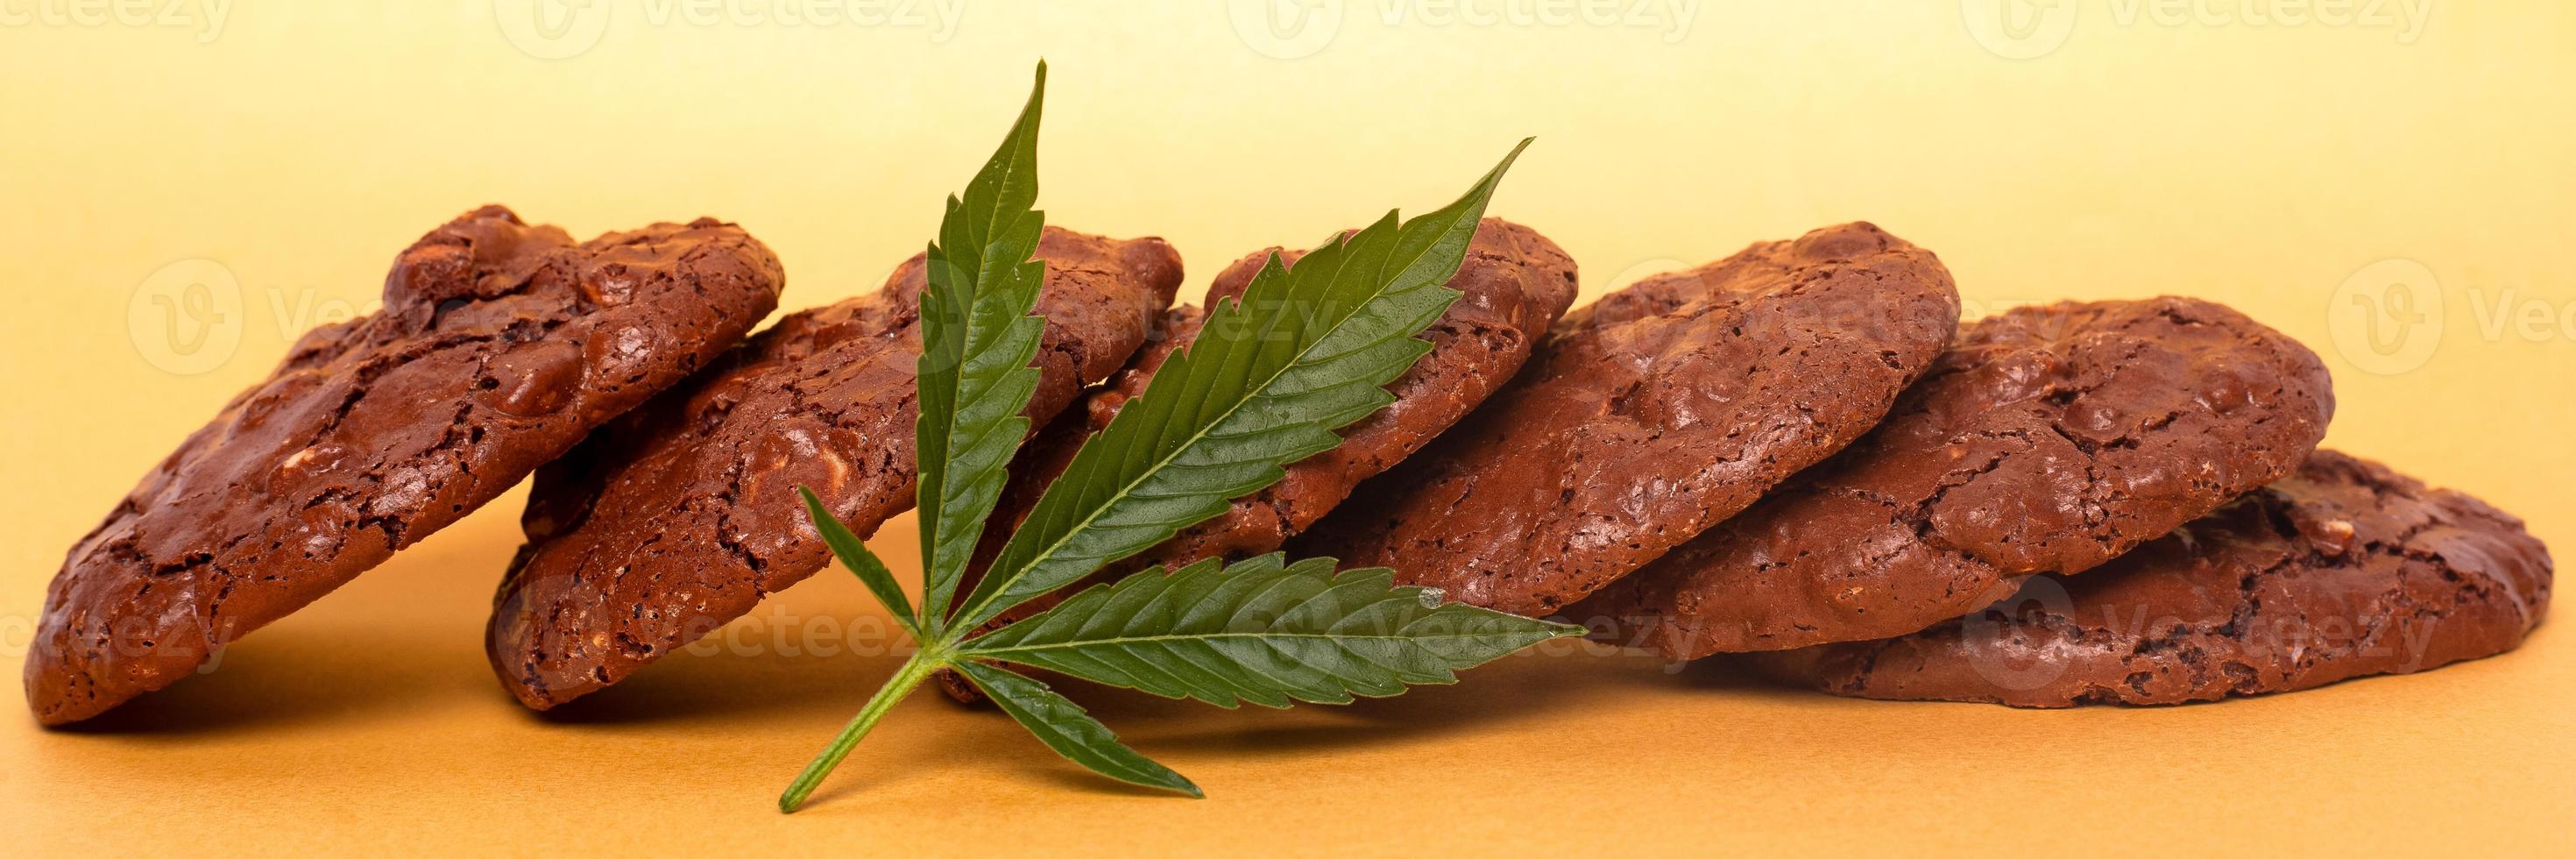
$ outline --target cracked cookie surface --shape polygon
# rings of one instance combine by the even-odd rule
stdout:
[[[382,311],[307,332],[269,379],[239,395],[140,482],[96,530],[76,544],[53,583],[25,676],[30,707],[49,726],[83,720],[196,671],[217,648],[305,605],[488,501],[607,422],[714,359],[774,308],[784,277],[775,255],[740,228],[712,220],[657,225],[576,243],[559,227],[527,225],[506,208],[491,206],[468,213],[426,235],[398,256],[384,285]]]
[[[2216,303],[2170,298],[2025,307],[1977,322],[1869,436],[1754,506],[1566,613],[1601,630],[1599,637],[1686,659],[1717,652],[1770,650],[1901,635],[1968,613],[2012,593],[2024,575],[2087,570],[2291,471],[2321,440],[2332,411],[2331,383],[2315,355],[2283,335]]]
[[[1301,556],[1337,556],[1347,566],[1391,566],[1401,583],[1442,588],[1448,598],[1519,614],[1547,614],[1607,584],[1744,507],[1773,485],[1858,438],[1931,363],[1957,326],[1958,300],[1950,275],[1933,254],[1863,222],[1819,229],[1795,240],[1760,243],[1716,263],[1646,279],[1566,316],[1539,347],[1522,374],[1456,427],[1358,492],[1292,545]]]
[[[2080,577],[2031,577],[2014,597],[1976,614],[1894,639],[1834,644],[1746,657],[1759,670],[1780,679],[1842,695],[1885,699],[1978,701],[2025,707],[2063,707],[2094,703],[2169,704],[2311,688],[2359,676],[2420,671],[2512,650],[2546,614],[2555,573],[2546,548],[2513,517],[2460,492],[2427,487],[2380,464],[2319,450],[2294,474]]]
[[[522,524],[528,539],[501,584],[486,636],[487,655],[503,685],[528,707],[545,709],[614,683],[748,611],[770,592],[799,582],[825,566],[830,557],[795,491],[808,486],[862,538],[913,504],[919,306],[925,259],[916,254],[875,293],[790,315],[718,360],[715,365],[600,431],[569,456],[540,470]],[[1035,363],[1042,376],[1025,414],[1042,426],[1087,384],[1106,378],[1143,343],[1154,316],[1169,304],[1181,277],[1180,257],[1161,239],[1113,240],[1048,226],[1035,256],[1048,264],[1036,311],[1047,319]]]

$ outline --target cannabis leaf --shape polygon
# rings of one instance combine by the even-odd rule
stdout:
[[[1026,600],[1060,588],[1223,511],[1228,501],[1281,480],[1284,465],[1338,445],[1334,431],[1390,403],[1385,387],[1431,348],[1417,336],[1459,296],[1442,285],[1458,271],[1487,201],[1526,140],[1454,204],[1405,222],[1392,211],[1371,226],[1311,251],[1292,272],[1274,254],[1237,301],[1216,303],[1193,344],[1170,358],[1141,394],[1083,446],[965,600],[957,600],[967,562],[1030,422],[1022,415],[1039,374],[1030,366],[1044,322],[1032,314],[1046,270],[1034,257],[1043,218],[1036,210],[1035,144],[1046,70],[1041,63],[1034,92],[1003,145],[945,211],[923,296],[917,449],[925,579],[918,614],[882,563],[808,492],[807,507],[827,545],[893,613],[921,645],[778,799],[782,811],[794,811],[886,713],[936,671],[953,668],[1056,753],[1119,781],[1199,796],[1190,781],[1133,751],[1070,700],[1002,663],[1024,664],[1168,697],[1275,706],[1398,694],[1409,685],[1455,682],[1454,672],[1581,629],[1441,602],[1433,590],[1394,586],[1385,568],[1335,573],[1331,558],[1290,562],[1275,554],[1226,566],[1211,558],[1167,575],[1160,566],[1084,592],[1050,611],[970,640],[966,633]]]
[[[1334,559],[1312,558],[1287,565],[1283,554],[1273,553],[1226,566],[1210,557],[1168,575],[1141,574],[1087,589],[1049,610],[960,645],[960,656],[1038,667],[1105,684],[1230,707],[1244,701],[1282,709],[1294,701],[1347,704],[1355,696],[1399,695],[1409,685],[1454,683],[1456,670],[1478,665],[1549,638],[1582,633],[1580,627],[1546,624],[1463,604],[1443,604],[1437,590],[1393,586],[1391,569],[1373,568],[1334,573]]]
[[[1394,399],[1384,388],[1431,348],[1413,336],[1439,317],[1460,294],[1442,285],[1459,267],[1492,190],[1528,142],[1524,141],[1456,203],[1399,225],[1394,211],[1343,241],[1327,241],[1288,270],[1274,253],[1236,302],[1216,302],[1193,345],[1157,370],[1143,394],[1120,409],[1109,425],[1082,446],[1061,476],[1047,488],[958,611],[958,626],[971,628],[1018,604],[1068,585],[1106,564],[1151,547],[1190,525],[1222,513],[1230,499],[1259,490],[1284,477],[1283,466],[1339,444],[1333,430],[1364,417]]]
[[[1005,482],[1006,466],[1031,423],[1022,413],[1041,375],[1030,363],[1040,343],[1043,321],[1032,315],[1044,277],[1044,262],[1031,260],[1042,233],[1043,214],[1033,210],[1037,191],[1036,136],[1042,109],[1046,66],[1040,62],[1031,96],[1008,136],[961,196],[949,198],[938,241],[927,249],[926,286],[921,296],[923,351],[917,363],[919,416],[916,424],[919,522],[926,581],[922,621],[930,635],[942,631],[949,601],[965,571],[975,541]]]

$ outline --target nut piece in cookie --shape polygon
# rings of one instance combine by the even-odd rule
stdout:
[[[861,537],[913,504],[919,295],[924,283],[924,258],[916,254],[876,293],[790,315],[725,356],[712,367],[602,430],[571,455],[539,472],[522,524],[528,539],[501,585],[487,631],[487,654],[500,680],[524,705],[543,710],[611,684],[748,611],[767,594],[807,578],[830,559],[795,490],[808,486]],[[1107,377],[1143,343],[1155,315],[1168,305],[1182,276],[1178,253],[1160,239],[1115,240],[1048,226],[1035,256],[1048,265],[1036,312],[1047,319],[1035,364],[1043,371],[1025,414],[1042,426],[1086,385]]]
[[[306,333],[269,379],[242,393],[142,480],[101,525],[73,548],[53,583],[25,673],[29,703],[40,722],[53,726],[85,719],[194,672],[216,649],[307,604],[493,498],[600,426],[711,361],[774,309],[784,276],[775,255],[740,228],[713,220],[658,225],[575,243],[559,227],[527,225],[507,209],[493,206],[466,213],[401,252],[384,284],[382,311]]]
[[[2502,653],[2519,645],[2546,613],[2555,574],[2547,550],[2517,519],[2462,493],[2428,487],[2376,463],[2320,450],[2294,474],[2080,577],[2031,577],[2014,597],[1975,614],[1892,639],[1834,644],[1746,657],[1759,671],[1840,695],[1883,699],[1979,701],[2023,707],[2064,707],[2090,703],[2169,704],[2304,689],[2371,674],[2408,673]]]
[[[1693,658],[1715,652],[1773,650],[1904,634],[1965,614],[2011,593],[2023,575],[2090,569],[2293,470],[2323,436],[2332,408],[2330,381],[2317,358],[2298,343],[2223,306],[2188,298],[2029,306],[1977,322],[1870,435],[1755,505],[1567,613],[1611,640],[1645,646],[1671,658]]]
[[[1861,436],[1940,352],[1957,324],[1958,300],[1950,275],[1933,254],[1862,222],[1755,245],[1718,263],[1650,278],[1568,315],[1544,341],[1521,375],[1451,431],[1373,482],[1291,545],[1300,556],[1335,556],[1349,566],[1391,566],[1401,583],[1439,587],[1452,599],[1515,613],[1544,615],[1608,584],[1751,503],[1767,489]]]

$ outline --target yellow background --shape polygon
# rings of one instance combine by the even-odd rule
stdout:
[[[1553,1],[1473,0],[1471,10],[1560,11],[1555,18],[1460,19],[1438,0],[1313,0],[1342,19],[1274,38],[1224,3],[964,3],[870,26],[654,17],[664,0],[589,0],[609,18],[587,51],[544,60],[513,43],[491,3],[239,2],[219,29],[25,17],[75,0],[1,0],[0,237],[7,491],[0,498],[0,645],[16,660],[62,553],[150,464],[282,354],[296,330],[371,303],[390,255],[437,222],[488,201],[583,234],[708,213],[744,223],[786,260],[791,309],[862,292],[932,235],[941,201],[991,148],[1041,55],[1052,61],[1042,202],[1052,222],[1097,233],[1166,235],[1189,259],[1194,290],[1238,253],[1445,202],[1522,135],[1538,136],[1493,206],[1557,239],[1582,263],[1585,292],[1831,222],[1865,217],[1942,254],[1972,306],[2182,292],[2224,300],[2312,345],[2336,372],[2340,407],[2330,442],[2517,511],[2551,544],[2576,547],[2570,390],[2575,381],[2576,12],[2550,1],[2361,4],[2387,21],[2279,20],[2289,0],[2196,0],[2178,20],[2128,0],[2061,0],[2027,31],[1994,27],[1995,2],[1698,2],[1688,24],[1587,21]],[[1646,855],[1682,848],[1875,848],[2057,853],[2246,850],[2568,854],[2576,833],[2576,641],[2560,621],[2513,655],[2438,671],[2211,706],[2028,713],[1985,706],[1856,702],[1766,688],[1709,665],[1673,672],[1644,657],[1516,656],[1447,687],[1347,708],[1234,713],[1098,691],[1082,696],[1133,744],[1199,781],[1207,801],[1147,797],[1080,774],[991,712],[960,712],[925,694],[898,709],[802,815],[777,816],[772,796],[896,664],[890,655],[747,653],[673,657],[563,719],[522,713],[488,676],[478,645],[490,587],[515,544],[518,492],[227,653],[219,669],[73,733],[0,717],[0,844],[38,854],[370,846],[429,850],[873,853],[980,845],[1077,853],[1239,850]],[[163,327],[156,270],[206,259],[239,283],[228,354],[182,353]],[[2430,356],[2364,355],[2370,311],[2396,289],[2444,311]],[[868,612],[856,582],[828,573],[765,606],[750,633]],[[875,544],[909,566],[908,518]],[[2490,328],[2496,306],[2553,321]]]

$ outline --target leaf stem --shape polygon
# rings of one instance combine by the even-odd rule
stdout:
[[[781,813],[791,813],[797,810],[820,784],[842,761],[885,714],[947,662],[945,649],[923,648],[912,655],[815,759],[810,762],[780,797],[778,802]]]

